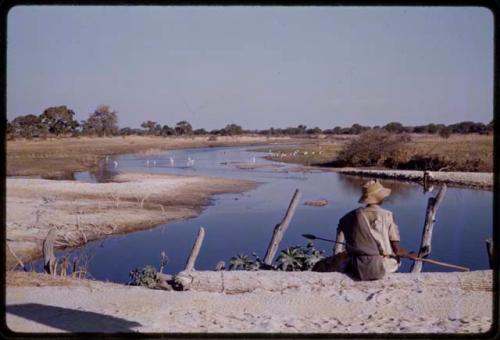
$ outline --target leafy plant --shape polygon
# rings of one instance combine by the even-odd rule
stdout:
[[[249,270],[250,266],[252,265],[252,261],[248,258],[248,256],[241,253],[241,254],[232,257],[229,262],[230,263],[229,270]]]
[[[137,268],[130,272],[129,275],[130,278],[129,285],[141,286],[145,286],[149,288],[154,288],[157,282],[157,270],[153,266],[147,265],[141,270],[137,269]]]
[[[303,248],[298,246],[290,247],[284,250],[283,249],[277,259],[277,267],[279,270],[292,271],[302,270],[302,265],[306,256]]]
[[[270,269],[288,271],[302,271],[311,270],[316,263],[317,262],[325,257],[322,251],[317,250],[312,242],[309,242],[306,247],[300,246],[293,246],[282,250],[276,261],[275,265],[271,266],[265,269]],[[240,254],[231,258],[229,270],[257,270],[268,266],[265,266],[260,257],[254,253],[251,255],[255,258],[252,262],[246,255]]]

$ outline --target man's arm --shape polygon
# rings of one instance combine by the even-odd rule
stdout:
[[[400,242],[398,241],[390,241],[392,249],[396,255],[397,256],[402,257],[406,257],[411,259],[415,259],[417,258],[417,254],[414,252],[409,252],[405,249],[400,246]]]
[[[335,243],[333,250],[335,255],[339,253],[344,252],[346,251],[345,246],[344,244]],[[340,242],[345,243],[345,237],[343,232],[342,232],[339,227],[337,230],[336,242]]]

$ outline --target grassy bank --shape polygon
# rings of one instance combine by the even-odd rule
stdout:
[[[402,142],[391,165],[385,165],[386,168],[416,170],[429,169],[427,170],[488,172],[493,172],[493,135],[453,135],[448,138],[443,138],[436,135],[415,135],[410,135],[410,140]],[[301,145],[290,147],[284,147],[278,146],[259,150],[272,153],[265,158],[283,162],[317,166],[361,166],[357,164],[339,164],[339,156],[342,152],[356,136],[339,137],[335,136],[307,140]]]

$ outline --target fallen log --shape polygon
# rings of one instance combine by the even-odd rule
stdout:
[[[274,257],[278,249],[279,244],[283,237],[294,214],[299,202],[301,194],[299,190],[296,189],[288,208],[285,215],[283,219],[280,223],[275,226],[272,237],[267,249],[264,259],[264,264],[271,265]]]
[[[370,288],[383,289],[403,289],[409,292],[413,292],[424,289],[444,289],[455,288],[467,291],[493,291],[492,270],[481,271],[445,273],[420,273],[416,274],[406,273],[390,273],[380,280],[368,281],[357,281],[342,273],[332,272],[327,273],[309,272],[259,271],[196,271],[188,272],[184,271],[177,274],[174,279],[177,289],[194,291],[215,292],[230,294],[248,293],[258,291],[278,292],[293,291],[307,292],[314,291],[334,292],[339,294],[343,291],[351,289],[356,290],[365,290]]]
[[[443,184],[436,196],[428,198],[428,202],[425,219],[420,248],[419,247],[418,258],[426,258],[431,253],[431,249],[432,235],[434,224],[436,220],[435,218],[437,210],[439,206],[443,199],[447,189],[447,185]],[[422,268],[422,261],[415,261],[411,269],[411,273],[416,273],[421,272]]]

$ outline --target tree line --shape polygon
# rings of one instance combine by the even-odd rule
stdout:
[[[100,105],[89,115],[88,119],[79,122],[75,117],[75,112],[66,106],[56,106],[47,108],[39,115],[30,114],[17,117],[11,121],[6,120],[6,130],[7,138],[41,138],[53,136],[116,136],[139,135],[170,136],[216,135],[231,136],[246,134],[255,134],[269,136],[292,136],[325,134],[330,135],[357,135],[370,130],[384,130],[394,134],[409,133],[436,134],[446,138],[453,134],[467,134],[471,133],[484,134],[489,134],[493,132],[493,120],[487,124],[479,122],[465,121],[450,125],[440,124],[430,124],[414,126],[405,126],[399,122],[391,122],[382,126],[365,126],[358,124],[354,124],[350,127],[344,127],[336,126],[330,129],[322,129],[318,127],[309,128],[305,125],[298,125],[297,127],[277,128],[272,127],[268,129],[256,130],[246,130],[236,124],[229,124],[221,129],[215,129],[208,131],[202,128],[194,129],[188,121],[184,120],[171,127],[151,120],[144,121],[138,129],[129,127],[119,128],[118,123],[118,113],[106,105]]]

